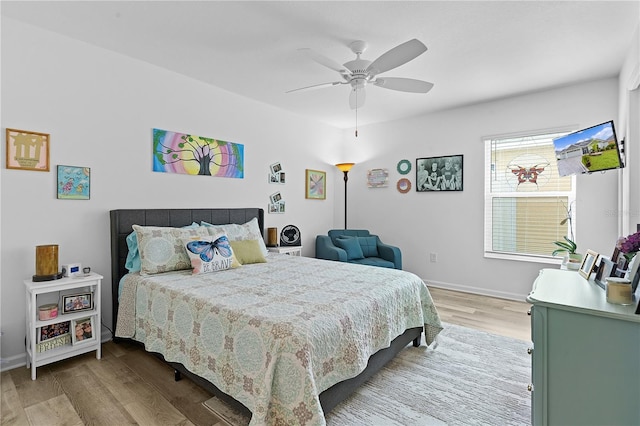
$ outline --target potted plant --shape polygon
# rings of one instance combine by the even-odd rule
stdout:
[[[574,240],[572,221],[572,206],[571,204],[567,210],[567,216],[559,223],[562,225],[569,223],[571,238],[564,236],[562,240],[553,242],[558,248],[552,252],[552,256],[557,256],[563,253],[564,257],[562,265],[565,266],[569,269],[579,269],[582,259],[582,255],[576,252],[577,246]]]

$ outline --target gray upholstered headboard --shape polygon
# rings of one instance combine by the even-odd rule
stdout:
[[[113,318],[113,331],[115,331],[118,307],[118,288],[120,279],[128,272],[125,267],[128,250],[126,238],[132,231],[132,225],[178,227],[189,225],[194,222],[199,223],[203,221],[213,224],[243,224],[254,218],[258,219],[260,230],[264,237],[264,210],[257,208],[232,208],[228,209],[127,209],[110,211],[111,237],[111,259]]]

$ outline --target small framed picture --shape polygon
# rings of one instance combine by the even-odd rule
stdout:
[[[598,257],[598,253],[592,250],[587,250],[580,268],[578,272],[586,279],[588,280],[596,265],[596,261]]]
[[[49,134],[30,131],[6,128],[6,168],[24,170],[49,172],[50,168],[49,162],[50,142],[50,136]]]
[[[43,326],[39,328],[37,336],[37,343],[44,342],[51,339],[66,335],[69,333],[70,325],[70,321],[67,321],[54,324]]]
[[[380,169],[372,169],[367,171],[367,186],[370,188],[376,188],[387,187],[388,183],[389,174],[387,169],[378,168]]]
[[[446,191],[463,191],[463,155],[453,155],[447,156],[424,158],[420,158],[416,159],[416,192]]]
[[[268,212],[274,214],[282,214],[286,212],[285,205],[286,207],[285,201],[279,201],[281,202],[269,204],[268,208]]]
[[[82,167],[58,165],[57,168],[57,199],[78,200],[90,200],[90,168],[86,167]]]
[[[93,309],[92,297],[92,293],[80,293],[82,294],[64,295],[62,297],[62,313],[64,314],[81,311]]]
[[[93,331],[93,317],[88,317],[83,319],[71,320],[72,336],[72,345],[80,344],[97,340]]]
[[[305,199],[317,199],[322,200],[326,199],[326,172],[317,170],[305,169]]]
[[[616,264],[605,256],[601,256],[600,261],[595,277],[595,281],[600,287],[605,288],[605,280],[609,277],[614,276],[615,272]]]
[[[270,173],[269,176],[269,183],[276,184],[284,184],[285,182],[285,172],[281,171],[283,172],[274,173]]]
[[[282,171],[282,167],[280,163],[279,162],[270,165],[271,174],[274,175],[279,173]]]
[[[627,259],[621,251],[616,247],[610,260],[615,263],[615,268],[613,276],[620,277],[624,277],[626,273],[629,266],[628,263],[629,263]]]
[[[277,192],[272,194],[271,193],[270,198],[271,204],[276,204],[283,200],[280,192]]]

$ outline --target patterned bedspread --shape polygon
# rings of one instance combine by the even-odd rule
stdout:
[[[269,254],[267,263],[245,265],[236,269],[192,276],[189,270],[143,277],[136,273],[128,275],[123,282],[116,336],[132,338],[143,343],[148,351],[161,353],[169,361],[181,363],[192,372],[205,378],[249,408],[252,413],[251,425],[279,424],[324,425],[325,421],[318,395],[334,384],[357,375],[366,367],[368,358],[380,349],[388,347],[393,339],[409,328],[425,326],[425,339],[429,345],[443,327],[426,286],[419,277],[406,271],[276,254]]]

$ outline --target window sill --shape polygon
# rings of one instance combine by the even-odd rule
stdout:
[[[539,263],[553,265],[562,265],[562,258],[560,257],[541,256],[529,255],[524,255],[507,253],[491,252],[484,252],[484,257],[487,258],[518,261],[535,263]]]

